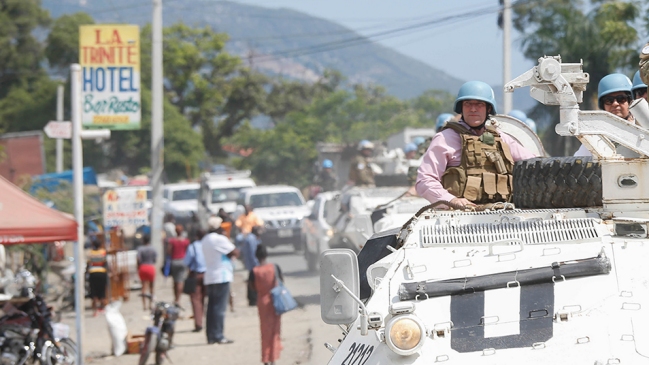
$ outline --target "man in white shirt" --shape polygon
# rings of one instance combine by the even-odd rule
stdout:
[[[225,338],[223,334],[225,314],[230,293],[230,283],[233,279],[233,264],[231,259],[239,256],[239,251],[229,239],[223,235],[221,227],[222,219],[217,216],[213,216],[208,219],[209,233],[201,239],[206,269],[204,276],[204,283],[208,298],[208,303],[206,317],[206,332],[208,344],[228,344],[233,342],[232,340]]]

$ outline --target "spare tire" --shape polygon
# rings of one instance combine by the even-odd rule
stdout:
[[[602,206],[602,190],[601,165],[590,157],[572,157],[536,158],[515,162],[513,174],[513,202],[517,208],[568,208]]]

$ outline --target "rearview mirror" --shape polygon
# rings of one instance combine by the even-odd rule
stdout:
[[[321,317],[324,322],[328,324],[348,324],[354,322],[357,318],[359,314],[359,305],[354,298],[345,291],[340,289],[333,276],[341,280],[348,289],[358,298],[359,292],[359,277],[358,262],[355,253],[349,249],[335,249],[324,251],[320,256],[320,285],[321,307]]]

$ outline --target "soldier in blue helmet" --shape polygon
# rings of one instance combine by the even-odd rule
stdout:
[[[453,119],[454,115],[450,113],[442,113],[437,117],[436,126],[435,128],[437,133],[438,132],[442,130],[442,129],[449,120]]]
[[[318,174],[314,178],[314,184],[320,186],[322,189],[322,191],[331,191],[336,190],[337,186],[338,179],[336,175],[333,171],[333,163],[330,159],[325,159],[322,163],[321,168]]]
[[[513,188],[512,183],[512,172],[514,161],[536,157],[513,138],[486,124],[491,115],[496,115],[496,102],[492,88],[484,82],[470,81],[461,86],[453,110],[462,116],[459,122],[448,121],[444,128],[434,136],[419,168],[416,189],[418,194],[433,203],[440,201],[447,202],[454,206],[472,206],[485,203],[510,200]]]
[[[598,85],[598,104],[599,108],[615,115],[634,125],[635,119],[629,110],[630,103],[633,99],[632,82],[627,76],[619,73],[614,73],[608,75],[601,79]],[[574,156],[591,156],[591,152],[583,145],[575,152]]]
[[[370,157],[372,156],[374,148],[374,144],[367,140],[361,140],[358,145],[358,153],[351,162],[350,167],[348,185],[364,186],[368,186],[372,187],[375,186],[374,173],[370,165]]]
[[[413,143],[418,147],[427,139],[421,136],[418,136],[413,139],[412,142]]]
[[[640,76],[640,71],[636,71],[633,78],[632,91],[634,99],[645,98],[646,98],[647,92],[647,86],[642,80]]]
[[[406,144],[403,149],[404,155],[405,153],[405,158],[409,160],[415,158],[417,150],[417,146],[415,143],[411,142],[411,143]]]

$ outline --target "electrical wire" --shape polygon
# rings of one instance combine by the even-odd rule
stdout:
[[[260,59],[289,56],[294,57],[340,49],[365,43],[374,43],[386,39],[398,36],[402,36],[404,32],[413,33],[425,29],[432,28],[443,25],[447,22],[456,22],[486,15],[492,13],[496,13],[502,8],[499,6],[483,8],[467,12],[429,20],[415,24],[379,32],[365,36],[358,35],[347,39],[323,43],[313,46],[280,51],[268,54],[253,56],[259,60]]]

